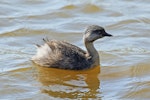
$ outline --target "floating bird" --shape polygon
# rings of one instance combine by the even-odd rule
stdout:
[[[105,36],[113,36],[110,34],[106,33],[106,32],[103,27],[96,25],[92,25],[87,28],[83,37],[84,43],[87,50],[88,51],[85,51],[78,47],[74,45],[64,41],[51,40],[47,39],[43,39],[45,43],[44,45],[37,45],[37,54],[34,56],[33,56],[31,60],[35,63],[41,66],[56,68],[74,70],[82,70],[92,68],[96,66],[99,66],[100,63],[99,59],[99,55],[95,48],[93,44],[94,41]]]

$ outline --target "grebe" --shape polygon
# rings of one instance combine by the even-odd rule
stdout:
[[[106,33],[103,27],[96,25],[90,25],[85,32],[84,36],[83,37],[84,43],[87,50],[88,51],[85,51],[78,47],[69,43],[64,41],[60,41],[54,40],[43,39],[45,43],[44,45],[37,45],[37,54],[34,56],[33,56],[31,60],[35,63],[41,66],[57,68],[63,69],[78,70],[82,70],[91,68],[97,66],[99,66],[100,62],[99,61],[99,57],[98,53],[94,47],[93,42],[96,40],[105,36],[113,36],[110,34]]]

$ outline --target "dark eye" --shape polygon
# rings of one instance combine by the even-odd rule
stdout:
[[[98,34],[99,32],[100,34],[100,30],[94,30],[93,32]]]

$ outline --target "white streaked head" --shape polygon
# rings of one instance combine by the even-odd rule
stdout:
[[[103,27],[96,25],[92,25],[90,26],[89,26],[85,32],[84,36],[84,40],[87,42],[94,42],[96,40],[105,36],[113,36],[110,34],[106,33],[105,29]]]

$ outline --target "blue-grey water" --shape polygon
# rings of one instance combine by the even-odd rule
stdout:
[[[150,0],[121,0],[123,1],[115,0],[75,0],[77,1],[69,0],[1,0],[0,3],[0,100],[46,100],[77,99],[81,100],[84,99],[107,100],[149,100],[150,98],[150,33]],[[37,66],[30,61],[30,59],[36,52],[35,43],[43,44],[42,38],[47,37],[50,39],[65,40],[78,46],[85,50],[85,48],[82,42],[82,36],[87,26],[94,24],[105,27],[107,32],[114,36],[110,38],[104,38],[95,42],[95,46],[99,52],[100,56],[100,62],[101,66],[94,69],[83,71],[73,71],[48,68]]]

